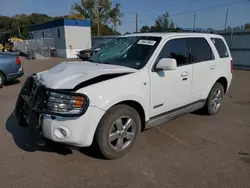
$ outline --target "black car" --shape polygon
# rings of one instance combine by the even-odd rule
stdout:
[[[99,43],[95,45],[90,49],[82,50],[77,53],[78,58],[84,60],[88,60],[93,54],[101,49],[105,44],[106,43]]]

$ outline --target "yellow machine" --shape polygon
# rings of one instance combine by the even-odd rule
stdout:
[[[23,40],[19,38],[15,37],[13,37],[9,39],[7,43],[4,44],[4,45],[0,43],[0,51],[13,51],[14,44],[14,40],[15,41],[23,42]]]

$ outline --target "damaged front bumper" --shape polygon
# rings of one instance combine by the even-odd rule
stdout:
[[[21,90],[17,100],[15,110],[14,112],[17,118],[18,122],[20,126],[25,126],[29,127],[31,134],[32,139],[37,145],[41,146],[45,145],[47,139],[56,142],[68,145],[79,147],[86,147],[91,145],[96,128],[101,118],[105,112],[97,107],[89,106],[89,102],[87,99],[86,107],[78,114],[64,114],[60,115],[54,114],[45,110],[46,103],[48,98],[47,93],[52,91],[68,93],[72,93],[73,92],[58,90],[54,90],[47,88],[43,85],[39,84],[35,81],[34,76],[30,76],[26,81]]]
[[[43,88],[38,86],[35,82],[33,76],[29,76],[31,77],[28,77],[21,90],[18,96],[14,112],[17,119],[19,125],[22,126],[29,126],[33,140],[39,145],[43,145],[45,144],[45,140],[43,139],[40,120],[41,120],[41,114],[36,112],[37,105],[42,104],[41,102],[43,98],[44,94],[44,92]]]

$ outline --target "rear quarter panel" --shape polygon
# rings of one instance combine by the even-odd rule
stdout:
[[[211,85],[209,88],[211,89],[212,87],[219,78],[224,77],[227,79],[227,91],[231,83],[232,78],[231,67],[231,63],[232,59],[230,51],[228,46],[225,40],[222,36],[218,35],[214,35],[214,36],[207,37],[207,41],[208,41],[211,47],[215,58],[216,66],[217,67],[215,73],[213,73],[213,77],[211,77]],[[211,39],[212,38],[217,38],[222,39],[225,44],[226,45],[229,56],[229,57],[224,58],[220,58],[220,56],[216,48]],[[207,95],[209,94],[210,90],[209,90]],[[206,95],[205,97],[207,97]]]
[[[16,53],[12,54],[7,53],[7,54],[0,53],[0,71],[2,71],[7,78],[9,74],[17,73],[19,69],[21,66],[22,65],[17,65],[16,62],[17,55]]]

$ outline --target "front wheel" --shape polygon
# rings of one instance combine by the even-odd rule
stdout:
[[[0,72],[0,88],[2,88],[5,82],[5,78],[3,74]]]
[[[220,109],[222,100],[224,96],[224,89],[221,83],[216,82],[211,90],[207,99],[207,100],[206,104],[204,108],[205,112],[209,115],[213,115],[218,113]]]
[[[113,159],[122,157],[130,150],[134,143],[141,129],[141,120],[139,115],[137,111],[133,108],[129,106],[125,105],[117,105],[108,110],[100,122],[96,131],[95,139],[97,146],[99,150],[103,156],[109,159]]]

